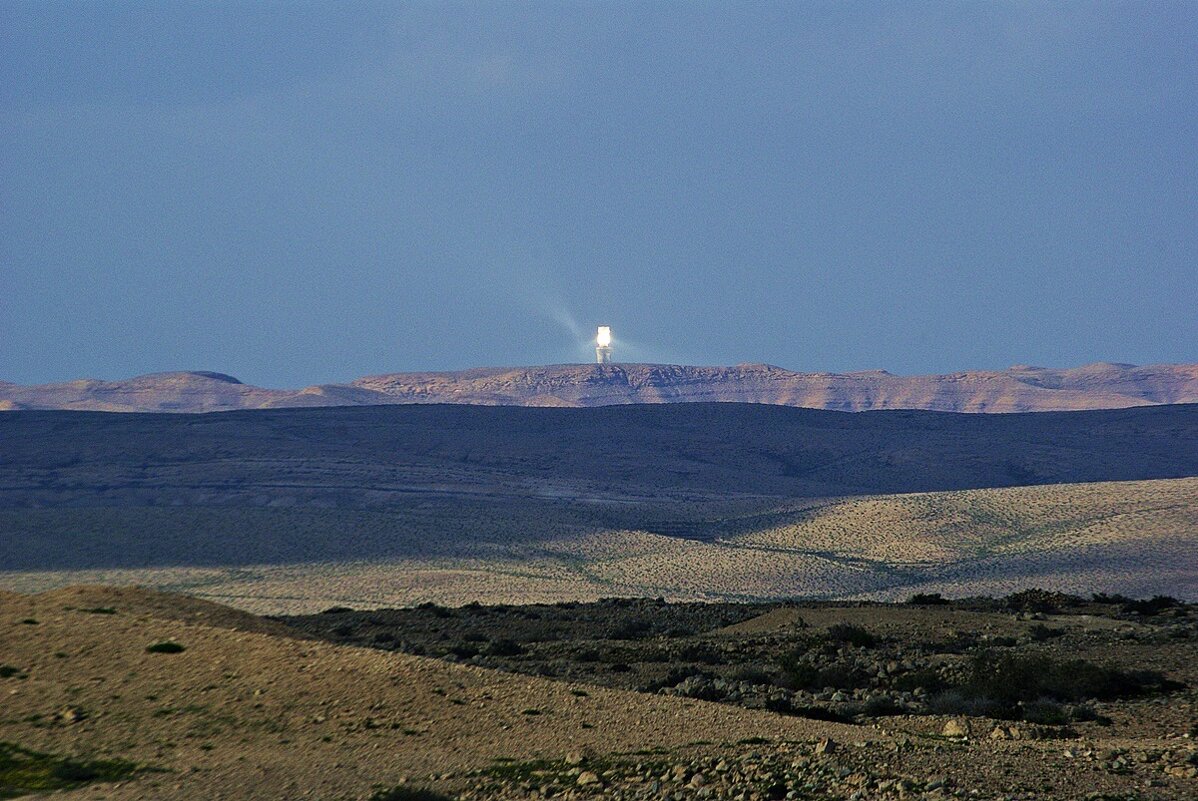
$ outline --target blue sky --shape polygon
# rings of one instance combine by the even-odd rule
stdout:
[[[180,369],[220,370],[266,386],[296,386],[382,372],[589,360],[586,337],[600,321],[614,326],[617,359],[715,364],[762,360],[799,370],[938,372],[1026,363],[1065,367],[1091,361],[1198,362],[1198,3],[385,3],[20,3],[8,1],[0,14],[0,380],[32,382]]]

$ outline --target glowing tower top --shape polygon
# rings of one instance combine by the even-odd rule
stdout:
[[[612,339],[610,326],[605,325],[601,325],[597,327],[596,344],[596,362],[599,364],[606,364],[611,362],[611,356],[612,350],[611,345]]]

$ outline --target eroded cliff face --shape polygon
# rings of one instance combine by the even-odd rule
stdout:
[[[1135,365],[1098,363],[1076,368],[1054,369],[1019,365],[1002,371],[969,371],[944,375],[898,376],[882,371],[847,373],[800,373],[765,364],[744,364],[728,367],[703,367],[655,364],[561,365],[515,368],[490,368],[453,372],[399,373],[365,377],[346,384],[319,385],[297,390],[259,388],[244,384],[225,374],[200,372],[157,373],[119,381],[84,380],[28,387],[0,382],[0,409],[57,409],[166,412],[201,412],[240,409],[408,403],[458,403],[488,405],[571,406],[711,401],[757,403],[850,411],[881,409],[920,409],[962,412],[1060,411],[1198,402],[1198,365]]]

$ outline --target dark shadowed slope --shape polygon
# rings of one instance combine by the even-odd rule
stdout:
[[[664,496],[726,497],[742,494],[794,497],[832,496],[1191,476],[1198,475],[1198,405],[1179,405],[1087,412],[999,415],[966,415],[913,411],[854,414],[747,404],[678,404],[566,409],[426,405],[235,412],[216,415],[111,415],[99,413],[15,412],[0,417],[0,506],[144,505],[307,505],[384,506],[422,496],[648,499]]]
[[[1060,411],[1198,402],[1198,365],[1135,365],[1099,363],[1066,370],[1019,366],[1000,371],[968,371],[944,375],[898,376],[882,371],[850,373],[800,373],[764,364],[711,367],[647,364],[581,364],[512,368],[490,368],[453,372],[401,373],[364,377],[350,383],[313,386],[301,390],[257,388],[218,373],[190,372],[162,373],[115,381],[84,380],[34,386],[0,383],[0,409],[59,409],[136,412],[199,412],[262,408],[429,403],[586,407],[617,404],[721,401],[770,404],[849,411],[884,409],[919,409],[966,412]]]

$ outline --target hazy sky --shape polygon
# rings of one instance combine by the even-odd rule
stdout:
[[[261,385],[295,386],[380,372],[591,360],[584,338],[601,322],[614,326],[617,359],[715,364],[760,360],[799,370],[935,372],[1026,363],[1065,367],[1091,361],[1198,362],[1198,2],[704,3],[277,3],[54,3],[0,1],[0,379],[23,383],[179,369],[221,370]]]

